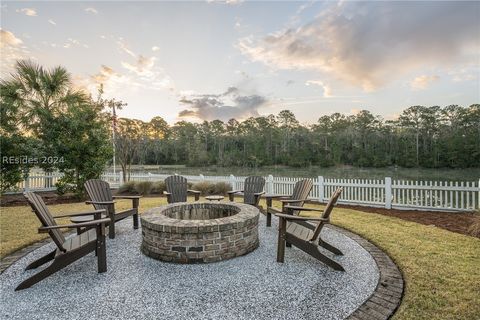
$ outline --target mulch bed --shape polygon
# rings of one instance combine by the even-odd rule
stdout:
[[[396,217],[402,219],[426,225],[439,227],[450,231],[462,234],[469,235],[468,229],[472,224],[480,219],[480,215],[473,213],[453,213],[433,211],[398,210],[393,209],[389,210],[382,208],[348,205],[338,205],[341,207],[355,210],[363,212],[373,213]],[[73,195],[59,195],[54,192],[40,192],[47,205],[78,202],[80,200]],[[0,197],[0,207],[21,206],[28,205],[22,194],[12,194]]]
[[[385,209],[381,208],[347,205],[338,205],[341,207],[369,213],[375,213],[387,216],[393,216],[405,220],[431,226],[434,226],[454,232],[466,235],[470,235],[468,231],[469,227],[480,218],[480,214],[470,213],[462,213],[458,212],[454,213],[450,212],[426,211]]]

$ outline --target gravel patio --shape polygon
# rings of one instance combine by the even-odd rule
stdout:
[[[265,217],[261,215],[259,223],[260,247],[254,251],[244,256],[218,263],[185,265],[166,263],[151,259],[140,252],[141,229],[132,230],[130,220],[118,222],[116,239],[107,240],[108,272],[101,274],[96,273],[96,259],[93,253],[28,289],[16,292],[14,288],[19,282],[37,271],[23,271],[27,263],[53,249],[52,243],[40,248],[17,261],[0,275],[1,288],[2,292],[0,318],[9,319],[163,319],[343,319],[359,307],[374,291],[379,278],[378,268],[372,256],[355,241],[340,233],[328,228],[323,231],[323,237],[345,253],[343,257],[334,258],[344,266],[346,272],[334,271],[296,248],[287,248],[284,265],[276,262],[277,227],[275,220],[271,228],[265,227]]]

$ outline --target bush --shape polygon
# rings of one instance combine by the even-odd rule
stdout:
[[[164,194],[162,193],[166,190],[165,183],[162,181],[156,181],[158,182],[154,182],[153,185],[151,192],[151,194]]]
[[[135,190],[138,194],[145,196],[150,194],[152,189],[153,189],[153,182],[149,181],[139,181],[141,182],[137,182],[134,184]]]
[[[229,183],[223,182],[217,182],[219,183],[215,183],[214,186],[215,194],[220,195],[227,195],[227,192],[232,190],[232,189]]]
[[[204,181],[200,182],[193,185],[193,190],[195,190],[200,191],[202,196],[211,195],[226,195],[228,191],[232,190],[231,189],[230,185],[228,183],[222,182],[215,183]]]
[[[130,181],[125,183],[119,187],[117,192],[120,194],[124,194],[128,193],[129,194],[136,193],[135,183],[134,181]]]

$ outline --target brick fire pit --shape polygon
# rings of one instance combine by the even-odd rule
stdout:
[[[258,234],[258,228],[259,210],[253,206],[237,203],[224,203],[196,202],[194,203],[177,203],[151,209],[141,216],[142,232],[142,240],[141,251],[146,255],[152,258],[164,261],[180,263],[203,263],[214,262],[229,259],[246,254],[256,249],[259,245]]]

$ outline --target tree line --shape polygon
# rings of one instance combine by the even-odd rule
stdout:
[[[131,164],[167,165],[172,164],[184,164],[192,166],[230,166],[253,167],[272,165],[283,165],[292,167],[349,165],[365,167],[382,167],[395,165],[403,167],[452,168],[480,167],[480,104],[475,104],[465,107],[454,105],[443,107],[412,106],[404,110],[396,120],[385,120],[364,110],[354,115],[335,114],[322,116],[312,125],[302,125],[291,111],[285,110],[276,115],[261,116],[240,121],[234,119],[224,122],[218,120],[195,123],[183,121],[170,125],[160,117],[155,117],[148,122],[124,118],[116,119],[112,111],[123,108],[127,103],[113,99],[104,99],[101,87],[96,98],[73,87],[70,74],[62,67],[46,69],[30,61],[19,61],[11,77],[0,80],[0,149],[1,153],[0,192],[10,189],[29,174],[31,167],[39,167],[48,172],[58,171],[65,174],[57,185],[58,190],[82,193],[85,180],[99,177],[111,162],[114,152],[128,181]]]
[[[474,104],[467,107],[452,105],[441,107],[412,106],[404,110],[396,120],[385,120],[364,109],[353,116],[336,113],[320,117],[317,122],[311,125],[302,125],[291,111],[285,110],[276,115],[253,117],[240,122],[234,119],[224,122],[218,120],[195,123],[183,121],[170,125],[160,117],[155,117],[148,122],[132,119],[119,118],[117,129],[117,155],[126,175],[130,164],[184,164],[192,166],[204,166],[208,165],[253,167],[271,165],[283,165],[297,167],[303,167],[312,165],[325,166],[332,166],[344,164],[363,167],[380,167],[391,166],[437,168],[443,167],[454,168],[478,167],[480,163],[480,104]]]

